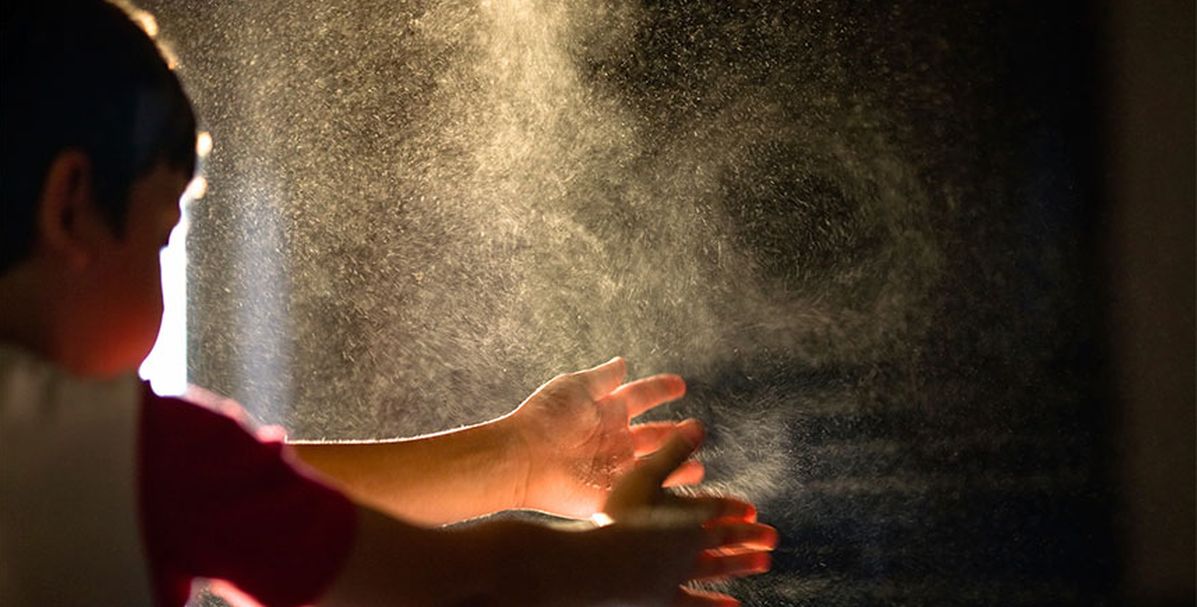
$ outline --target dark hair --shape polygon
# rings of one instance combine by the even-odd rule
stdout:
[[[196,119],[185,93],[154,42],[123,9],[103,0],[37,0],[29,2],[4,2],[0,19],[0,260],[0,273],[28,255],[35,237],[35,209],[50,164],[61,151],[80,148],[91,159],[94,197],[117,236],[123,235],[128,194],[132,182],[161,162],[190,174],[194,172]]]

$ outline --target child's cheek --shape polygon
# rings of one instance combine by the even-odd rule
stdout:
[[[115,302],[111,313],[120,317],[111,324],[120,334],[112,336],[113,342],[121,344],[118,352],[112,353],[127,365],[136,366],[146,356],[156,340],[160,325],[163,308],[160,273],[157,251],[155,246],[152,253],[144,252],[127,260],[122,272],[124,276],[113,282],[124,286],[111,294]]]

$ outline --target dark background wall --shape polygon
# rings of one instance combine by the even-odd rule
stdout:
[[[665,415],[703,417],[713,428],[706,459],[714,487],[750,496],[784,535],[773,574],[733,584],[748,605],[1185,603],[1193,597],[1193,250],[1192,5],[1090,7],[1065,3],[594,2],[565,4],[491,0],[479,3],[357,2],[149,3],[180,53],[183,77],[217,146],[207,165],[211,193],[191,210],[191,380],[236,397],[267,421],[285,423],[297,437],[382,437],[430,431],[505,413],[545,378],[624,353],[638,375],[668,369],[687,376],[691,394]]]
[[[1116,2],[1109,7],[1107,22],[1104,122],[1108,135],[1105,161],[1108,210],[1104,227],[1110,282],[1109,324],[1118,393],[1114,439],[1120,488],[1119,532],[1125,543],[1124,596],[1137,604],[1192,604],[1194,600],[1194,430],[1194,276],[1194,172],[1197,161],[1194,157],[1194,8],[1191,2],[1142,3]]]

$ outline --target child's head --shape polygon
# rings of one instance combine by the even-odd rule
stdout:
[[[62,362],[80,372],[106,374],[135,367],[153,343],[162,314],[157,254],[178,218],[177,200],[194,171],[195,120],[190,104],[153,40],[120,8],[101,0],[42,0],[38,2],[5,3],[0,24],[0,279],[23,288],[45,285],[74,307],[45,331],[68,332],[81,350]]]

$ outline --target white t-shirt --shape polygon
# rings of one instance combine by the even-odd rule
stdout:
[[[133,374],[106,381],[80,379],[27,352],[6,344],[0,344],[0,605],[11,607],[63,605],[147,606],[153,603],[138,514],[137,448],[139,416],[139,383]]]

